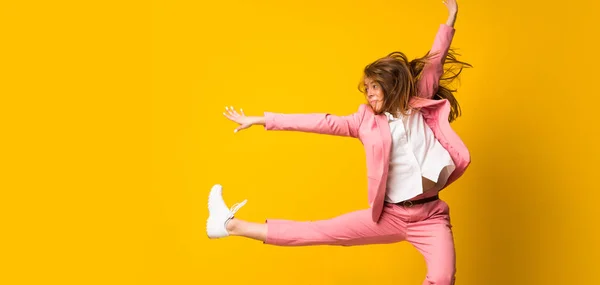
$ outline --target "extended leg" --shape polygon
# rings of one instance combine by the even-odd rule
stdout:
[[[265,223],[252,223],[234,218],[234,214],[244,205],[245,201],[229,209],[222,198],[222,189],[221,185],[214,185],[209,195],[209,217],[207,221],[207,234],[209,238],[220,238],[232,235],[250,238],[262,241],[268,244],[287,246],[318,245],[340,245],[344,246],[374,244],[392,243],[404,240],[406,236],[405,232],[406,224],[397,215],[391,207],[384,207],[384,211],[378,223],[372,222],[370,209],[360,210],[329,219],[316,221],[269,220]]]
[[[336,245],[347,246],[373,244],[381,244],[398,242],[405,239],[405,224],[394,216],[386,207],[378,224],[374,223],[371,218],[371,211],[368,209],[351,212],[334,218],[316,221],[267,220],[267,234],[266,243],[275,245],[286,246],[329,245]]]

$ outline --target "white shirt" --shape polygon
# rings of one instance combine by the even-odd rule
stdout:
[[[423,181],[422,177],[433,181],[438,191],[446,183],[455,166],[448,152],[435,137],[431,129],[425,122],[421,112],[410,110],[407,116],[401,115],[399,119],[386,112],[391,131],[392,141],[386,196],[386,201],[396,203],[410,199],[430,189],[423,189]]]

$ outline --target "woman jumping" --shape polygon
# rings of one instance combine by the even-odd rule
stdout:
[[[447,83],[458,77],[463,68],[472,66],[457,60],[450,47],[455,31],[454,26],[458,8],[456,0],[444,0],[449,13],[448,21],[440,26],[430,51],[423,57],[409,61],[402,52],[394,52],[366,66],[359,88],[365,95],[368,104],[361,104],[355,113],[343,117],[325,113],[299,114],[286,114],[265,112],[263,116],[248,116],[227,106],[224,115],[238,125],[236,132],[254,125],[262,125],[266,130],[299,131],[357,138],[363,144],[366,154],[369,208],[349,213],[330,219],[315,221],[267,220],[263,223],[254,223],[235,218],[234,215],[246,201],[229,208],[222,199],[222,187],[218,184],[212,187],[208,200],[209,217],[207,221],[207,234],[209,238],[221,238],[229,236],[240,236],[262,241],[267,244],[283,246],[335,245],[346,246],[394,243],[404,241],[411,243],[425,258],[428,270],[424,284],[453,284],[455,277],[455,251],[448,204],[439,198],[438,193],[462,176],[471,161],[469,151],[449,124],[461,115],[458,103]],[[443,68],[450,65],[458,68]]]

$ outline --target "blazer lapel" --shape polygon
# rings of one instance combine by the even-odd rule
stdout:
[[[388,121],[387,117],[384,115],[376,115],[375,119],[381,140],[382,144],[379,144],[382,159],[378,166],[382,168],[380,170],[381,174],[380,176],[382,180],[385,180],[387,176],[387,170],[389,166],[389,158],[391,147],[391,132]]]

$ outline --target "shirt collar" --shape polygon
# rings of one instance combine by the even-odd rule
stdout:
[[[396,117],[390,113],[388,112],[384,112],[384,114],[387,118],[388,122],[392,121],[401,120],[403,116],[404,115],[400,114]],[[410,108],[407,112],[407,115],[410,115],[412,110]]]
[[[392,114],[388,112],[384,112],[385,116],[386,116],[388,121],[394,121],[398,119],[399,118],[395,118]]]

